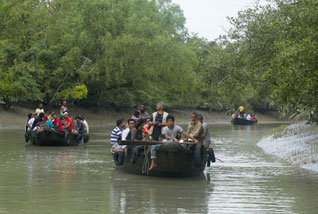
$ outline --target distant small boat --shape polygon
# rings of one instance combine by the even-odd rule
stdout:
[[[254,120],[249,120],[242,118],[235,118],[232,120],[232,124],[235,125],[253,125],[257,123],[257,119],[256,121]]]
[[[183,145],[179,143],[166,143],[151,141],[120,141],[119,145],[127,145],[128,148],[127,157],[124,152],[116,152],[112,155],[117,168],[129,173],[143,175],[166,177],[185,177],[202,175],[203,172],[207,163],[210,159],[204,146],[201,144],[194,145],[190,143]],[[162,144],[156,150],[156,167],[149,171],[148,170],[151,161],[150,156],[150,145]]]
[[[65,134],[64,132],[60,132],[47,128],[42,129],[44,130],[38,131],[33,131],[29,133],[29,139],[33,145],[48,146],[74,146],[79,145],[79,143],[76,138],[76,135],[72,133],[68,134],[68,138],[65,138]],[[89,135],[84,135],[84,143],[88,143],[89,139]]]

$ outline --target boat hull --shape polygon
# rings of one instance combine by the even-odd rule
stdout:
[[[127,156],[124,156],[124,161],[122,165],[117,165],[118,169],[122,170],[128,173],[143,175],[155,176],[164,177],[182,177],[197,176],[202,175],[206,165],[207,159],[207,154],[205,149],[202,149],[201,154],[201,160],[199,165],[196,161],[195,152],[195,145],[189,145],[190,148],[186,148],[182,145],[178,143],[165,143],[156,148],[156,167],[148,171],[149,166],[151,162],[150,155],[150,146],[128,146]]]
[[[54,130],[45,128],[41,131],[33,131],[29,133],[29,139],[33,145],[46,146],[76,146],[80,144],[77,140],[76,135],[75,135],[71,133],[68,135],[68,138],[65,138],[65,133],[63,132],[58,132]],[[89,139],[89,135],[84,135],[84,143],[88,143]]]
[[[257,121],[252,120],[248,120],[240,118],[234,118],[232,122],[233,125],[253,125],[257,123]]]

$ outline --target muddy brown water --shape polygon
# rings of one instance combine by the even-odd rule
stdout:
[[[109,133],[113,127],[92,127],[91,139],[88,145],[81,147],[45,147],[33,146],[25,143],[23,137],[23,130],[5,130],[0,132],[0,213],[135,213],[265,213],[318,213],[318,174],[295,167],[282,160],[264,153],[256,144],[261,137],[272,128],[279,126],[279,124],[259,124],[255,126],[232,126],[228,124],[210,124],[212,144],[215,150],[216,156],[224,162],[218,162],[206,169],[202,177],[178,179],[138,176],[124,173],[115,169],[110,152]]]

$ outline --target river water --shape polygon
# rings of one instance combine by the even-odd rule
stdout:
[[[17,131],[0,131],[0,213],[75,213],[190,213],[318,213],[318,174],[291,165],[275,157],[264,154],[256,144],[265,133],[280,124],[259,124],[255,126],[232,126],[228,124],[210,124],[212,144],[217,157],[221,160],[205,170],[205,176],[197,178],[173,179],[131,175],[116,170],[110,153],[109,136],[112,127],[92,127],[91,139],[88,145],[81,147],[41,147],[25,144],[23,137],[23,130]]]

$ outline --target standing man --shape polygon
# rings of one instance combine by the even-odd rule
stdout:
[[[153,113],[151,119],[150,117],[150,122],[149,124],[151,127],[149,131],[149,133],[154,141],[158,141],[159,139],[160,134],[163,134],[162,128],[166,126],[167,126],[167,119],[168,113],[164,111],[163,112],[164,106],[164,101],[163,103],[162,101],[157,103],[156,108],[157,112],[155,112]]]
[[[151,127],[149,131],[149,133],[152,137],[153,141],[159,141],[160,134],[161,135],[163,135],[163,127],[167,126],[167,121],[168,113],[164,111],[163,110],[164,106],[164,102],[157,102],[156,109],[158,111],[153,113],[149,124]],[[151,164],[149,170],[151,170],[156,166],[155,161],[156,157],[156,153],[155,149],[160,145],[152,145],[151,148]]]
[[[118,142],[122,135],[123,128],[125,127],[125,124],[123,119],[120,119],[116,121],[116,126],[111,133],[110,139],[111,147],[111,152],[113,153],[118,151],[122,151],[126,149],[126,146],[122,146],[118,145]]]
[[[208,126],[204,121],[203,123],[203,117],[200,113],[198,116],[198,119],[202,124],[205,136],[204,143],[205,148],[208,149],[209,149],[210,143],[210,132]]]
[[[239,111],[239,114],[240,118],[244,118],[244,107],[243,106],[239,106],[237,110]]]
[[[63,119],[64,113],[68,111],[67,104],[67,103],[64,99],[62,102],[62,106],[60,108],[60,117],[62,121]]]
[[[194,112],[193,112],[190,119],[191,121],[189,125],[188,126],[187,133],[195,139],[198,141],[194,141],[196,144],[201,143],[203,143],[205,137],[204,132],[204,130],[202,124],[198,119],[198,114]],[[186,138],[186,142],[188,139],[189,138]]]
[[[148,113],[147,111],[146,113],[145,105],[143,104],[141,105],[140,106],[139,115],[139,119],[142,119],[146,121],[150,119],[151,118]]]
[[[40,113],[44,113],[42,114],[46,113],[44,112],[43,103],[40,103],[38,107],[38,109],[37,107],[35,111],[39,117]]]

